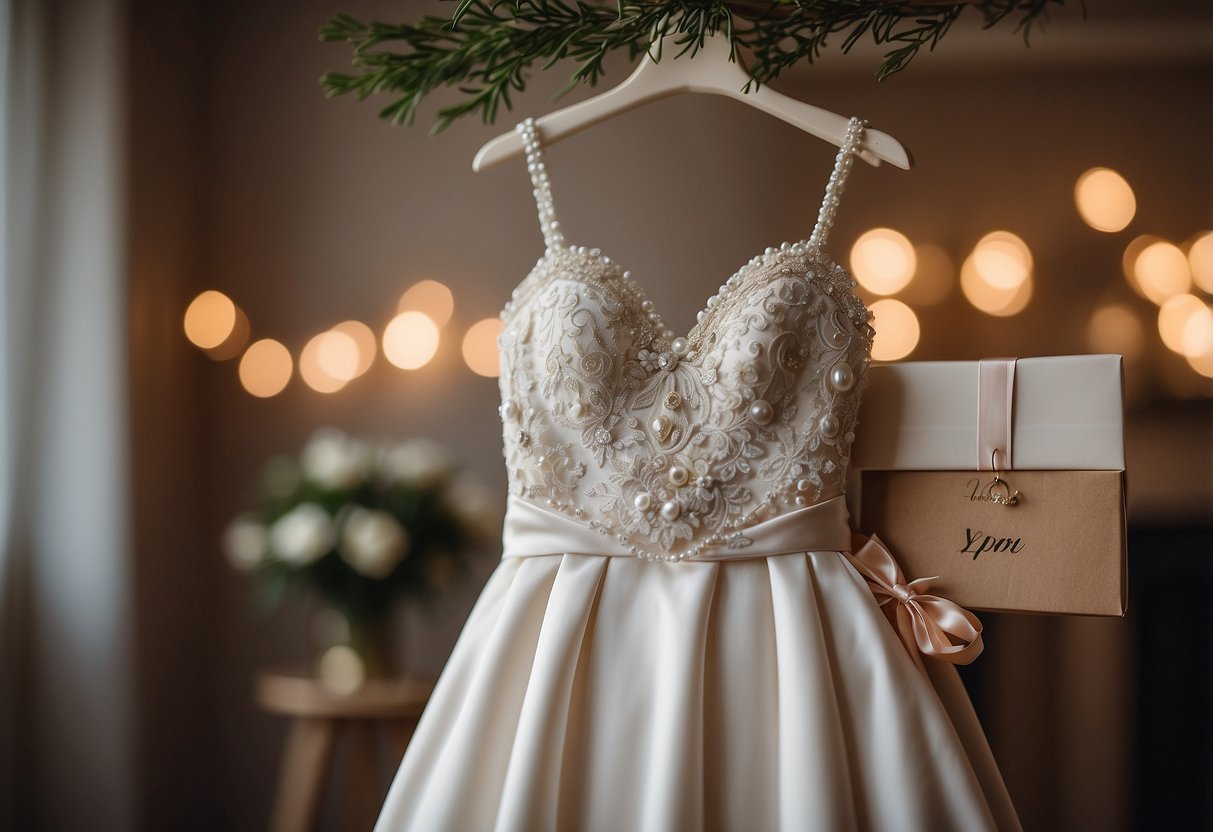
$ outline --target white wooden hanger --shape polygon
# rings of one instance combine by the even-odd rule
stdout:
[[[650,102],[685,92],[697,92],[724,95],[750,105],[838,146],[843,144],[848,125],[848,118],[778,93],[765,84],[749,94],[741,92],[750,77],[737,62],[729,61],[728,37],[718,34],[707,38],[693,58],[688,55],[675,59],[673,54],[658,64],[647,52],[633,73],[621,84],[601,94],[536,119],[545,143],[550,144],[617,115]],[[858,156],[875,167],[884,161],[906,170],[912,167],[912,159],[906,148],[892,136],[878,130],[866,129]],[[472,163],[473,170],[479,172],[519,156],[524,152],[521,136],[515,130],[488,141],[476,154]],[[655,47],[659,58],[663,49],[677,49],[674,32],[669,32]]]

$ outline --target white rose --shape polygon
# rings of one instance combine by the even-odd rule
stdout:
[[[470,527],[478,537],[489,538],[501,534],[501,516],[498,496],[481,482],[469,476],[461,476],[451,483],[443,497],[444,502],[460,522]]]
[[[354,570],[367,577],[379,579],[388,576],[406,554],[409,542],[408,533],[392,515],[383,511],[355,507],[350,509],[344,520],[338,553]]]
[[[332,428],[322,428],[313,434],[301,453],[300,462],[304,475],[313,482],[327,489],[343,489],[355,487],[365,480],[369,472],[372,455],[370,447],[363,441],[349,437],[342,431]]]
[[[239,571],[251,571],[261,564],[268,553],[268,535],[266,527],[250,515],[241,515],[234,519],[225,530],[223,536],[223,548],[230,564]]]
[[[385,448],[382,453],[380,463],[381,469],[388,479],[400,481],[423,487],[435,484],[450,473],[453,467],[454,460],[450,452],[446,447],[431,439],[418,438]]]
[[[279,559],[293,566],[304,566],[318,559],[331,549],[334,537],[333,524],[327,512],[321,507],[313,503],[302,503],[274,522],[269,531],[270,551]]]

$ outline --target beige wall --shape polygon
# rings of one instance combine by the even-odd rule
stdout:
[[[297,611],[263,620],[254,612],[243,580],[227,572],[214,543],[224,522],[246,505],[252,476],[268,455],[295,449],[315,426],[333,423],[357,432],[431,435],[457,445],[462,460],[498,488],[504,484],[494,381],[474,377],[458,360],[457,332],[479,318],[496,314],[543,247],[522,161],[474,175],[469,164],[478,147],[525,115],[548,112],[559,78],[543,78],[495,128],[467,119],[433,140],[426,132],[434,108],[424,110],[422,126],[395,130],[376,120],[373,103],[324,99],[315,80],[325,70],[347,66],[347,49],[315,40],[316,27],[336,9],[367,17],[408,19],[444,4],[309,1],[288,3],[137,4],[136,28],[135,125],[135,305],[143,411],[139,422],[144,681],[151,826],[263,825],[277,765],[283,726],[251,705],[250,678],[257,669],[306,657],[305,617]],[[903,139],[918,161],[913,173],[857,166],[833,239],[840,260],[862,229],[885,224],[961,257],[986,230],[1008,227],[1029,242],[1036,256],[1038,293],[1025,315],[1000,321],[974,313],[957,295],[924,315],[919,359],[1085,352],[1084,320],[1096,299],[1128,295],[1119,274],[1120,251],[1133,234],[1148,231],[1181,240],[1213,222],[1207,137],[1213,133],[1210,62],[1122,64],[1107,54],[1069,66],[1034,67],[1032,51],[1015,52],[992,66],[922,56],[908,73],[878,86],[865,69],[798,72],[779,89],[837,112],[860,114]],[[809,236],[835,149],[732,101],[696,96],[669,100],[626,115],[551,148],[548,159],[558,211],[571,241],[601,247],[634,272],[677,330],[688,327],[697,308],[734,269],[765,246]],[[427,276],[445,281],[456,293],[456,314],[436,361],[411,375],[382,363],[336,396],[322,396],[294,381],[284,394],[263,402],[241,392],[233,364],[215,364],[185,348],[175,329],[185,301],[201,288],[223,289],[247,311],[255,337],[275,337],[296,350],[313,334],[347,317],[385,324],[402,289]],[[1167,388],[1195,388],[1195,378],[1165,382],[1155,362],[1129,368],[1143,410],[1134,412],[1133,436],[1170,438],[1166,465],[1159,465],[1155,442],[1130,447],[1136,516],[1161,516],[1167,507],[1190,519],[1209,507],[1209,404],[1156,395]],[[1080,223],[1070,195],[1077,175],[1096,164],[1117,168],[1137,188],[1139,219],[1122,235],[1100,235]],[[406,615],[408,656],[415,671],[439,670],[476,593],[473,586],[436,618]],[[1017,774],[1026,818],[1057,819],[1031,792],[1032,772]],[[1115,765],[1097,782],[1118,784]]]

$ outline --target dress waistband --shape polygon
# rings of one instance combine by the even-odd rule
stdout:
[[[703,547],[690,561],[717,561],[751,559],[806,552],[840,552],[864,580],[890,618],[913,661],[925,672],[919,653],[957,664],[968,664],[982,651],[981,624],[971,612],[944,598],[926,593],[935,577],[907,580],[886,545],[876,536],[852,535],[844,497],[838,496],[818,504],[801,508],[748,527],[740,533],[747,542],[741,546],[718,545]],[[508,497],[503,536],[503,558],[567,554],[634,557],[634,553],[612,535],[512,495]]]
[[[756,558],[810,551],[852,551],[852,534],[844,496],[838,496],[814,505],[800,508],[748,527],[738,533],[738,539],[749,541],[741,546],[722,544],[703,547],[698,554],[686,560],[715,561]],[[503,557],[536,556],[558,554],[579,554],[635,557],[634,553],[610,534],[512,495],[508,498],[503,533]]]

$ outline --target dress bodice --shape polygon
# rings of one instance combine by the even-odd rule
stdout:
[[[824,245],[864,124],[853,118],[811,238],[765,251],[732,275],[708,302],[691,331],[681,337],[665,327],[657,310],[631,275],[597,249],[566,245],[552,206],[549,182],[535,125],[530,118],[521,125],[547,250],[502,312],[500,387],[505,456],[512,495],[586,524],[643,557],[665,560],[692,558],[708,546],[746,547],[749,526],[842,495],[873,333],[866,308],[853,293],[853,278],[824,252]]]

